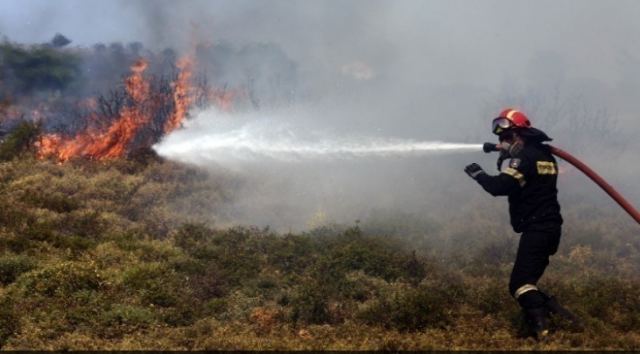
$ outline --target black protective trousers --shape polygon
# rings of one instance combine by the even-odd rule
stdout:
[[[520,238],[517,254],[510,280],[509,287],[510,294],[514,296],[517,289],[526,284],[537,285],[538,280],[540,279],[549,263],[549,256],[555,254],[558,248],[561,234],[561,223],[550,222],[545,224],[533,225],[523,232]],[[547,296],[540,291],[533,290],[524,293],[517,300],[523,308],[528,309],[542,307],[547,300]]]

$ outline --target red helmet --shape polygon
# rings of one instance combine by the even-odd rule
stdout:
[[[531,124],[529,120],[525,114],[517,110],[509,108],[501,112],[498,117],[493,120],[492,125],[492,130],[494,134],[498,135],[503,132],[509,129],[518,128],[530,128]]]

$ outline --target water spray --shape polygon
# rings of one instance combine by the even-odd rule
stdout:
[[[640,225],[640,212],[616,190],[600,176],[588,166],[574,156],[563,150],[553,146],[548,145],[552,154],[557,156],[568,162],[582,172],[599,186],[613,199]],[[483,152],[488,153],[495,151],[500,151],[501,147],[500,144],[495,144],[488,142],[483,145]]]
[[[420,141],[405,139],[396,139],[362,136],[336,136],[335,134],[306,131],[271,121],[256,121],[234,126],[230,129],[215,129],[205,128],[200,130],[195,128],[188,132],[178,131],[153,148],[162,156],[193,163],[219,162],[220,163],[272,161],[290,162],[314,160],[347,160],[353,158],[407,156],[421,156],[435,153],[472,152],[482,148],[481,144],[456,143],[436,141]]]
[[[321,141],[314,143],[307,143],[299,141],[285,141],[275,142],[237,139],[218,140],[214,139],[197,139],[166,147],[157,148],[161,155],[177,157],[206,152],[211,159],[235,158],[242,160],[249,160],[267,158],[282,161],[291,161],[311,159],[346,159],[354,157],[381,157],[405,155],[419,155],[438,152],[465,151],[477,151],[481,144],[448,143],[437,141],[404,141],[376,140],[352,142]]]

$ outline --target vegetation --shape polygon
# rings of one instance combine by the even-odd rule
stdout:
[[[73,52],[56,50],[53,46],[41,45],[26,47],[5,41],[0,44],[0,76],[5,83],[11,83],[11,88],[15,93],[28,94],[38,90],[63,90],[80,77],[80,57]],[[59,44],[64,37],[56,37]]]
[[[67,48],[70,40],[59,34],[48,44],[27,46],[3,41],[0,45],[0,129],[12,131],[0,141],[0,350],[71,349],[389,349],[640,349],[640,240],[636,227],[584,200],[562,210],[569,221],[559,250],[541,284],[581,317],[586,325],[580,330],[554,318],[555,333],[545,344],[526,338],[519,309],[507,292],[508,278],[517,245],[517,236],[486,221],[496,218],[495,208],[483,208],[481,200],[466,201],[456,215],[443,214],[450,206],[417,215],[379,210],[357,225],[325,225],[306,232],[280,234],[267,229],[226,225],[226,206],[233,198],[237,181],[223,173],[212,175],[191,167],[163,161],[148,148],[133,149],[127,159],[99,162],[78,159],[63,164],[34,159],[33,143],[41,131],[72,133],[85,127],[88,109],[77,102],[98,91],[97,109],[102,118],[115,116],[125,102],[121,78],[140,55],[150,59],[150,70],[166,93],[171,82],[161,75],[175,75],[177,54],[169,49],[155,54],[138,43],[97,45],[91,49]],[[250,45],[238,49],[226,44],[197,47],[196,54],[215,86],[247,87],[249,103],[255,108],[290,100],[296,84],[296,68],[283,51],[272,45]],[[254,74],[229,82],[226,73],[250,68]],[[597,124],[587,130],[602,133]],[[206,85],[206,76],[197,84]]]
[[[586,321],[582,331],[555,319],[556,332],[546,344],[524,338],[519,308],[505,291],[516,243],[496,234],[475,247],[438,248],[438,238],[455,238],[467,232],[462,225],[453,231],[434,222],[420,241],[415,231],[375,219],[352,227],[326,226],[298,234],[280,234],[252,227],[216,227],[209,214],[231,197],[232,181],[177,164],[144,158],[98,163],[80,160],[61,165],[34,159],[21,142],[29,141],[26,127],[15,131],[0,147],[5,161],[0,164],[0,345],[2,349],[528,349],[640,348],[640,243],[633,231],[622,227],[601,228],[608,219],[582,223],[579,229],[569,231],[574,237],[564,243],[545,278],[544,285]],[[574,217],[592,218],[588,211],[567,211]],[[407,216],[397,219],[412,224]]]
[[[24,121],[19,124],[7,138],[3,140],[0,146],[0,161],[10,160],[23,153],[27,152],[32,148],[33,144],[39,135],[40,134],[38,126],[32,123]]]

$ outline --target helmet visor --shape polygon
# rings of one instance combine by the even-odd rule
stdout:
[[[493,120],[492,125],[492,132],[497,135],[501,134],[503,132],[508,129],[510,129],[513,125],[513,124],[509,119],[502,117],[498,117]]]

